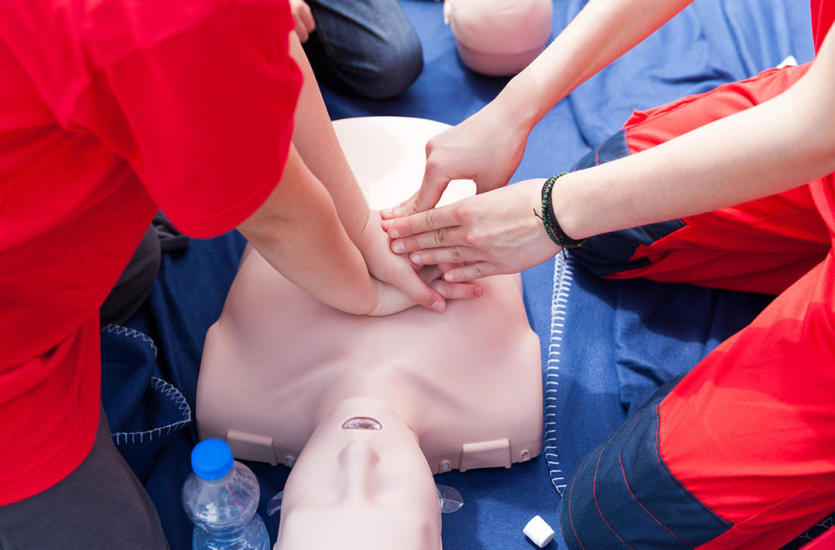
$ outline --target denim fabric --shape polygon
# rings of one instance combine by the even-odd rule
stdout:
[[[423,68],[422,48],[416,32],[396,0],[307,0],[314,16],[316,27],[304,47],[318,80],[331,85],[343,86],[359,95],[370,98],[389,98],[401,94],[419,75]]]

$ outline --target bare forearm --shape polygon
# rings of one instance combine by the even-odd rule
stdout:
[[[498,97],[497,103],[512,111],[532,127],[558,102],[586,80],[628,51],[688,5],[693,0],[592,0],[537,58],[511,81]]]
[[[327,191],[306,167],[296,151],[292,149],[280,183],[262,207],[238,228],[270,264],[291,281],[331,306],[350,313],[363,314],[371,312],[377,305],[376,290],[360,252],[349,238],[336,215],[336,210]]]
[[[290,33],[291,55],[302,71],[304,80],[295,116],[293,142],[300,155],[312,173],[325,187],[331,195],[341,221],[352,240],[356,240],[364,228],[369,216],[369,207],[340,146],[313,73],[309,63],[295,33]]]
[[[697,214],[745,202],[787,190],[835,171],[835,106],[830,87],[835,78],[835,33],[825,43],[813,67],[795,86],[773,100],[708,125],[651,149],[613,162],[564,176],[555,188],[552,198],[558,219],[569,237],[580,238],[619,229]]]

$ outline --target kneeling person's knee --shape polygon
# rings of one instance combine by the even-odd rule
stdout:
[[[387,39],[384,46],[375,51],[369,58],[368,73],[361,77],[357,77],[354,84],[357,88],[357,92],[369,97],[377,99],[389,98],[402,94],[417,78],[423,70],[423,61],[421,44],[414,30],[410,27],[399,33],[392,33]]]
[[[564,539],[570,548],[663,548],[672,550],[695,548],[720,536],[733,526],[706,506],[680,482],[668,467],[660,450],[658,405],[677,379],[659,390],[653,398],[604,443],[589,453],[574,473],[560,504],[560,525]]]

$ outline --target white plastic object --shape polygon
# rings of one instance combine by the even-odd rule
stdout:
[[[264,522],[256,513],[260,492],[256,477],[249,468],[233,459],[231,450],[226,442],[219,439],[209,439],[200,442],[193,450],[191,457],[193,473],[187,478],[182,491],[182,501],[186,514],[195,525],[192,538],[192,550],[269,550],[269,538]]]
[[[555,533],[552,527],[538,515],[536,515],[527,523],[523,530],[524,534],[535,544],[540,548],[543,548],[553,540]]]

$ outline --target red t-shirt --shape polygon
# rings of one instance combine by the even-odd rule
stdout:
[[[812,28],[815,50],[819,49],[828,31],[835,20],[835,3],[831,0],[811,0],[811,6]]]
[[[835,174],[830,174],[827,178],[811,186],[810,191],[818,209],[829,229],[835,244]],[[811,0],[812,31],[816,51],[820,48],[835,20],[835,0]]]
[[[125,1],[121,0],[4,0],[0,22],[0,340],[0,505],[19,501],[53,486],[79,465],[92,447],[97,426],[100,397],[99,307],[124,268],[157,209],[161,208],[178,228],[200,238],[230,230],[253,212],[276,186],[286,161],[301,76],[288,54],[288,35],[293,25],[286,0]]]

